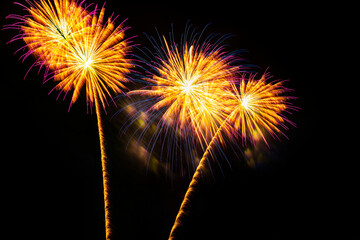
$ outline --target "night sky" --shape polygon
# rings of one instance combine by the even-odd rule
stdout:
[[[274,142],[270,150],[265,149],[265,163],[260,163],[254,168],[246,164],[243,159],[233,158],[230,149],[226,148],[231,168],[222,161],[222,170],[215,163],[213,174],[204,177],[192,203],[192,209],[177,239],[293,239],[299,237],[325,239],[330,236],[338,235],[343,239],[359,239],[358,173],[352,157],[345,157],[350,150],[343,144],[334,127],[337,122],[332,115],[326,99],[329,95],[327,85],[332,83],[326,74],[333,65],[324,64],[329,56],[325,54],[326,37],[332,25],[322,7],[303,2],[280,3],[257,1],[207,1],[203,3],[192,1],[173,1],[167,3],[107,0],[106,5],[106,15],[119,14],[118,23],[127,18],[128,36],[138,35],[133,42],[148,46],[147,40],[143,33],[156,35],[154,27],[167,36],[173,22],[175,34],[180,36],[188,19],[200,29],[211,23],[206,33],[232,33],[232,37],[225,42],[228,50],[247,49],[243,57],[263,70],[267,69],[277,78],[290,80],[286,86],[295,90],[292,94],[299,98],[293,103],[302,109],[288,117],[297,124],[297,128],[292,127],[286,133],[289,138]],[[99,142],[95,115],[87,114],[84,93],[68,112],[70,98],[56,100],[57,93],[48,94],[55,85],[50,82],[42,85],[43,72],[35,68],[23,79],[34,60],[30,57],[23,63],[19,60],[20,54],[12,54],[24,44],[20,41],[5,45],[17,31],[2,30],[0,46],[1,52],[1,91],[2,147],[1,176],[2,219],[6,222],[1,233],[15,239],[105,239],[101,168]],[[111,193],[114,239],[167,239],[170,230],[190,180],[187,176],[177,176],[172,179],[162,170],[148,170],[145,164],[124,149],[127,139],[118,134],[120,124],[124,119],[111,118],[117,109],[111,105],[107,115],[103,115],[110,167]],[[23,14],[22,8],[7,0],[1,2],[1,27],[8,22],[4,17],[14,13]],[[101,5],[104,1],[89,1]]]

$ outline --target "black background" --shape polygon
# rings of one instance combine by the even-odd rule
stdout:
[[[358,176],[353,154],[346,158],[349,147],[339,135],[339,112],[334,113],[332,95],[327,87],[333,83],[327,74],[337,65],[327,63],[331,57],[326,48],[333,47],[331,43],[335,20],[331,12],[337,10],[308,2],[214,1],[199,2],[187,1],[162,3],[152,2],[126,1],[122,2],[113,0],[106,3],[107,17],[113,12],[120,15],[118,21],[128,18],[126,24],[131,27],[127,36],[138,35],[134,42],[148,44],[142,32],[155,36],[155,25],[160,33],[167,34],[173,22],[176,36],[181,35],[187,20],[200,29],[211,22],[208,32],[229,33],[235,35],[227,41],[229,50],[244,49],[249,50],[244,56],[250,62],[270,71],[276,78],[291,79],[287,86],[295,90],[294,95],[300,98],[293,102],[302,109],[288,118],[298,125],[286,132],[290,139],[277,142],[271,157],[273,163],[257,169],[248,168],[236,159],[231,159],[232,169],[224,168],[224,176],[215,170],[214,177],[204,179],[192,204],[193,208],[178,239],[293,239],[298,237],[323,239],[336,235],[344,239],[359,239]],[[2,121],[1,202],[4,235],[17,239],[104,239],[104,231],[101,164],[95,115],[87,114],[83,96],[68,113],[69,98],[56,101],[57,93],[48,94],[53,87],[52,83],[42,84],[42,73],[33,68],[25,80],[23,79],[33,60],[29,58],[23,64],[19,60],[20,54],[12,55],[24,43],[20,41],[5,45],[17,31],[1,30],[1,117]],[[117,125],[110,118],[116,109],[112,109],[104,118],[105,130],[111,169],[111,187],[114,239],[166,239],[190,180],[186,177],[176,179],[172,182],[163,174],[155,174],[123,152],[121,145],[125,143],[117,134]],[[1,26],[10,22],[4,18],[11,13],[23,14],[22,8],[9,1],[1,1]]]

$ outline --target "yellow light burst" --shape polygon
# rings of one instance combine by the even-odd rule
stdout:
[[[59,62],[64,61],[64,55],[54,54],[54,51],[60,48],[70,40],[74,34],[83,34],[84,27],[89,20],[90,16],[86,10],[75,2],[68,0],[54,0],[54,5],[49,1],[41,0],[38,2],[34,2],[26,1],[31,6],[26,8],[30,14],[29,17],[24,18],[25,24],[20,28],[23,32],[23,39],[27,45],[29,52],[33,54],[48,67],[53,70],[55,69]]]
[[[210,50],[206,47],[202,48],[192,45],[185,44],[181,50],[175,44],[169,45],[165,37],[163,37],[165,57],[160,60],[159,64],[155,66],[157,73],[145,79],[148,82],[153,85],[150,89],[144,89],[131,92],[155,96],[159,100],[152,106],[152,110],[161,110],[165,109],[161,119],[165,123],[183,131],[192,130],[200,142],[208,142],[226,116],[228,109],[226,105],[222,99],[225,95],[225,90],[231,87],[229,82],[234,76],[239,67],[231,66],[232,56],[225,56],[225,53],[219,49]]]
[[[128,43],[124,38],[126,29],[121,25],[115,27],[113,22],[110,18],[104,25],[103,21],[105,8],[102,8],[98,18],[96,15],[92,16],[90,26],[83,26],[82,34],[73,34],[67,43],[52,53],[56,56],[65,56],[64,60],[55,62],[57,64],[55,73],[54,80],[59,82],[56,88],[63,91],[68,92],[74,90],[72,97],[71,103],[73,103],[79,98],[81,88],[86,85],[86,94],[87,102],[92,104],[97,97],[104,109],[107,102],[107,98],[111,97],[112,93],[121,93],[125,87],[123,83],[128,81],[127,75],[133,66],[130,59],[126,58],[126,56],[130,50]]]
[[[259,80],[255,80],[255,76],[250,76],[248,80],[243,77],[240,81],[239,85],[232,84],[232,93],[230,96],[232,113],[228,116],[228,121],[234,128],[230,130],[226,128],[231,136],[235,132],[240,132],[244,144],[248,138],[249,139],[254,142],[260,137],[267,143],[265,132],[269,133],[275,138],[279,133],[283,134],[279,126],[287,129],[283,122],[293,123],[286,118],[282,113],[287,109],[293,108],[288,102],[289,97],[282,94],[290,90],[284,87],[283,86],[283,81],[279,81],[274,83],[266,83],[267,77],[265,73]]]

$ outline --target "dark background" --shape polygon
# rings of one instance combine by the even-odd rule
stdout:
[[[341,111],[334,110],[333,93],[327,88],[335,82],[328,75],[337,65],[329,62],[333,56],[327,52],[337,44],[331,42],[336,21],[336,8],[329,8],[309,2],[235,1],[204,2],[186,1],[166,3],[130,1],[121,2],[113,0],[106,3],[107,17],[113,12],[120,15],[118,21],[128,17],[127,25],[132,27],[128,32],[128,36],[137,35],[136,42],[147,45],[147,41],[143,34],[155,35],[155,25],[161,33],[167,34],[170,30],[170,24],[174,23],[175,34],[180,35],[188,19],[200,29],[211,22],[208,32],[229,33],[235,35],[227,41],[229,50],[244,49],[249,51],[242,56],[263,69],[270,67],[269,71],[278,78],[291,80],[286,86],[296,90],[293,94],[299,98],[293,102],[302,109],[288,117],[298,125],[286,132],[290,140],[283,139],[266,153],[271,162],[252,168],[237,159],[229,159],[233,168],[223,167],[224,175],[215,170],[213,176],[204,178],[192,204],[193,208],[178,239],[292,239],[302,237],[308,239],[338,236],[342,239],[359,239],[358,176],[354,155],[347,155],[352,149],[346,143],[353,140],[340,138],[339,134]],[[42,84],[43,73],[34,68],[24,81],[25,75],[33,61],[30,57],[23,64],[19,60],[20,54],[12,55],[23,43],[6,44],[16,32],[1,30],[1,117],[2,121],[1,208],[4,234],[14,239],[104,239],[104,231],[101,164],[96,121],[96,117],[86,113],[85,100],[82,96],[68,113],[69,98],[56,101],[57,93],[48,94],[53,87],[53,83]],[[111,196],[113,219],[114,239],[167,239],[168,235],[190,179],[178,177],[171,181],[165,174],[151,171],[123,151],[124,140],[117,134],[118,126],[111,117],[116,109],[110,109],[108,115],[103,115],[111,170]],[[1,1],[1,26],[10,22],[4,17],[12,13],[23,14],[22,8],[9,1]],[[353,131],[349,126],[346,131]]]

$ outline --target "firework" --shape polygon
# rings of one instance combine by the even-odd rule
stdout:
[[[234,131],[240,133],[244,145],[248,139],[253,143],[260,138],[267,144],[266,136],[266,132],[275,138],[278,138],[278,133],[286,136],[279,128],[288,129],[285,123],[296,125],[283,115],[284,112],[289,112],[289,110],[297,110],[288,100],[295,97],[286,96],[283,94],[292,90],[283,87],[284,81],[281,81],[266,83],[269,78],[269,74],[263,74],[259,80],[255,79],[256,75],[252,75],[247,79],[244,77],[241,78],[239,84],[232,84],[232,94],[230,95],[232,112],[229,116],[227,121],[232,124],[232,129],[228,130],[228,134],[234,135]]]
[[[148,85],[142,89],[131,91],[129,95],[140,95],[147,98],[139,102],[144,106],[139,109],[151,115],[144,128],[146,130],[159,119],[155,130],[149,142],[159,140],[161,133],[166,146],[161,146],[161,157],[165,150],[170,159],[172,168],[175,154],[173,149],[184,148],[179,153],[196,165],[196,153],[193,148],[199,143],[203,151],[210,152],[205,150],[209,144],[213,146],[214,136],[218,135],[217,140],[221,141],[221,136],[217,133],[221,124],[231,112],[231,103],[232,99],[228,97],[231,90],[231,82],[235,81],[237,74],[245,68],[241,65],[235,65],[240,59],[235,52],[227,53],[221,43],[228,37],[224,35],[216,39],[215,35],[209,35],[203,42],[201,38],[204,31],[199,34],[194,30],[188,39],[186,34],[192,31],[187,27],[179,45],[173,41],[174,35],[170,36],[170,43],[165,36],[159,37],[159,43],[153,38],[149,38],[155,49],[153,54],[154,58],[144,62],[149,66],[148,76],[141,79]],[[190,203],[191,196],[194,191],[193,186],[197,184],[201,169],[205,168],[206,163],[202,160],[198,166],[189,189],[186,195],[170,235],[171,240],[174,236],[175,230],[179,225]],[[151,153],[155,145],[149,147]],[[142,116],[137,114],[138,119]]]
[[[60,48],[70,40],[74,34],[83,34],[83,32],[90,19],[90,14],[87,10],[87,7],[83,7],[83,2],[79,3],[68,0],[54,0],[54,5],[50,1],[42,0],[38,2],[27,0],[26,1],[29,6],[27,6],[17,3],[26,9],[29,14],[24,16],[12,14],[7,17],[8,18],[17,20],[15,24],[6,25],[5,28],[10,29],[16,29],[20,30],[20,34],[16,35],[11,41],[22,39],[26,44],[23,48],[27,48],[29,50],[20,58],[24,59],[31,55],[35,56],[37,60],[34,64],[47,67],[53,70],[65,57],[61,55],[54,55],[53,52]]]
[[[200,45],[199,40],[192,36],[192,41],[183,43],[178,45],[174,42],[169,44],[167,39],[163,36],[161,41],[163,45],[160,47],[155,43],[156,60],[148,63],[150,69],[155,70],[148,77],[144,78],[148,86],[143,89],[131,91],[129,94],[138,94],[152,98],[155,103],[147,110],[151,112],[161,112],[159,127],[172,128],[176,132],[183,136],[189,136],[206,146],[216,131],[219,125],[225,118],[228,110],[227,106],[223,101],[225,89],[231,89],[230,80],[235,77],[235,72],[240,70],[240,66],[233,66],[233,63],[238,59],[234,56],[224,51],[222,46],[206,41]]]
[[[96,14],[92,16],[90,26],[85,27],[81,34],[74,34],[72,38],[52,55],[64,57],[64,60],[60,62],[55,62],[56,68],[54,76],[54,80],[59,82],[56,87],[56,89],[66,93],[73,90],[73,92],[70,106],[79,98],[81,88],[85,85],[87,102],[91,107],[95,101],[99,101],[104,109],[108,102],[107,99],[111,99],[112,94],[121,93],[125,87],[124,83],[128,81],[127,75],[133,66],[130,59],[126,58],[130,50],[129,39],[124,40],[126,28],[121,24],[115,28],[113,20],[109,18],[107,22],[103,24],[104,13],[105,9],[102,8],[97,18]]]
[[[126,27],[121,24],[115,27],[114,19],[110,18],[104,24],[104,6],[97,17],[97,6],[90,12],[85,8],[81,7],[82,3],[66,0],[54,0],[54,5],[49,1],[42,0],[34,3],[27,1],[30,7],[24,7],[30,14],[26,16],[10,15],[9,17],[20,21],[7,26],[8,29],[18,29],[22,32],[11,40],[23,39],[26,44],[24,48],[28,48],[28,52],[21,57],[25,58],[31,54],[36,57],[36,63],[53,71],[49,78],[59,83],[54,88],[66,94],[73,90],[70,106],[78,99],[81,90],[85,84],[87,104],[91,107],[95,104],[99,134],[103,179],[106,235],[106,240],[111,238],[109,192],[109,179],[107,167],[107,158],[105,150],[105,142],[101,117],[101,109],[105,109],[112,94],[122,93],[122,89],[125,88],[124,83],[128,81],[127,75],[132,67],[131,59],[126,58],[130,50],[129,39],[124,39]]]
[[[267,143],[265,135],[265,131],[276,138],[276,133],[282,133],[279,126],[286,129],[285,122],[296,125],[286,118],[282,113],[289,110],[296,110],[297,108],[287,101],[295,97],[284,96],[283,94],[291,90],[283,87],[284,80],[273,83],[265,83],[269,78],[269,74],[263,74],[259,81],[254,79],[256,75],[252,75],[247,79],[243,76],[238,84],[234,82],[230,83],[232,87],[232,91],[226,91],[223,101],[230,105],[230,112],[217,130],[207,147],[202,157],[190,183],[181,205],[170,233],[169,239],[174,239],[176,231],[181,224],[184,217],[190,206],[190,200],[198,184],[202,169],[205,168],[207,159],[215,145],[221,138],[221,134],[225,134],[231,138],[235,137],[240,133],[243,144],[249,139],[254,143],[260,137]]]
[[[105,213],[106,235],[106,239],[110,239],[112,233],[110,225],[109,180],[107,168],[107,158],[105,150],[105,142],[101,118],[101,108],[105,109],[108,98],[112,99],[111,97],[112,93],[122,93],[122,89],[125,88],[124,83],[128,81],[127,75],[132,67],[131,60],[126,58],[130,48],[127,40],[124,40],[126,28],[121,24],[115,28],[114,22],[110,19],[104,24],[103,21],[105,8],[102,8],[98,18],[96,15],[92,16],[91,25],[86,27],[82,34],[74,34],[70,40],[57,50],[54,54],[56,56],[65,56],[63,61],[54,63],[56,66],[54,80],[59,82],[56,87],[56,89],[66,93],[73,90],[73,92],[70,106],[79,98],[81,88],[85,85],[87,102],[91,109],[94,102],[95,104],[99,133],[103,178]]]

